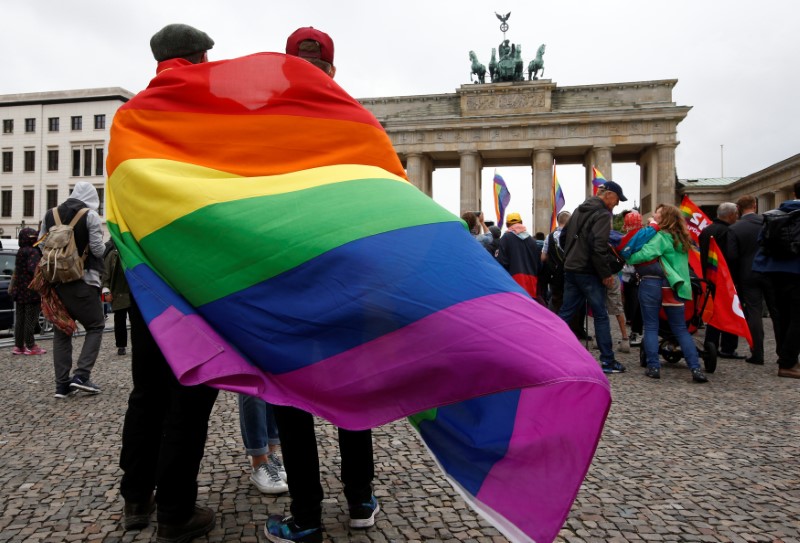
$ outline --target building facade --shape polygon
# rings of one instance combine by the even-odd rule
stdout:
[[[0,238],[15,239],[23,226],[37,228],[46,211],[66,199],[77,181],[89,181],[97,188],[101,201],[100,215],[105,224],[104,193],[106,175],[105,164],[111,123],[117,109],[134,95],[130,92],[118,87],[107,88],[0,95],[0,119],[2,126],[0,137],[0,151],[2,155],[2,166],[0,170]]]

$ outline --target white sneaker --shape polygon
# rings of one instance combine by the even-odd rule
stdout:
[[[631,349],[630,342],[628,338],[624,338],[620,340],[619,340],[618,344],[617,351],[623,353],[630,353]]]
[[[268,461],[272,466],[276,468],[279,476],[284,482],[288,481],[287,474],[283,464],[281,460],[275,452],[270,452],[268,455]]]
[[[631,333],[630,338],[630,345],[633,346],[640,346],[642,342],[642,336],[634,332],[635,333]]]
[[[267,494],[280,494],[288,491],[288,484],[280,477],[276,468],[267,462],[260,464],[258,467],[253,469],[250,479],[260,492]]]

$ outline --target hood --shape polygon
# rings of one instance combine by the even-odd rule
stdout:
[[[82,201],[90,210],[97,211],[99,208],[99,197],[96,188],[91,183],[84,181],[80,181],[75,186],[69,197],[71,199],[76,199]]]
[[[32,228],[24,228],[19,231],[18,241],[19,247],[28,247],[32,246],[36,242],[38,238],[38,234],[36,230]]]
[[[603,200],[598,197],[594,196],[588,199],[578,206],[578,210],[583,213],[590,213],[602,209],[608,210],[603,201]]]
[[[778,208],[778,209],[785,212],[791,212],[800,209],[800,200],[790,200],[782,202]]]

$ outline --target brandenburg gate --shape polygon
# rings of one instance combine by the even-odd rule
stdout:
[[[460,171],[460,207],[462,212],[480,208],[481,172],[483,167],[530,166],[533,192],[532,214],[534,231],[549,230],[551,207],[550,196],[554,164],[582,164],[586,171],[586,194],[591,194],[592,166],[597,167],[607,179],[613,179],[613,163],[618,162],[636,162],[640,167],[641,212],[648,213],[660,202],[676,203],[675,149],[678,144],[677,127],[692,107],[675,105],[671,92],[678,80],[664,80],[561,87],[549,80],[520,81],[462,85],[454,94],[444,94],[360,99],[361,103],[373,113],[385,128],[412,182],[428,195],[432,195],[432,173],[438,167],[458,167]]]

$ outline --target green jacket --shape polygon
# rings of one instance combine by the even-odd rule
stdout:
[[[684,250],[682,244],[675,248],[673,236],[667,232],[660,231],[637,252],[632,254],[628,260],[629,264],[639,264],[653,260],[658,259],[661,264],[668,282],[679,297],[685,300],[691,300],[692,294],[690,279],[688,255]]]
[[[116,248],[108,252],[104,260],[105,266],[102,282],[103,287],[107,288],[111,291],[112,297],[111,307],[113,311],[124,309],[130,307],[130,289],[124,275],[123,267],[119,257],[118,251]]]

